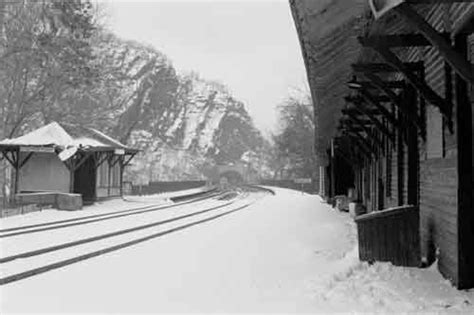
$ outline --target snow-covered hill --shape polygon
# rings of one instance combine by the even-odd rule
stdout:
[[[227,88],[222,84],[205,80],[195,73],[177,74],[170,60],[163,54],[155,49],[135,42],[125,41],[106,33],[97,38],[94,45],[100,68],[107,69],[100,87],[96,92],[105,103],[109,102],[107,118],[100,122],[112,135],[129,144],[139,148],[143,151],[136,157],[128,175],[135,181],[193,179],[203,179],[203,168],[210,164],[230,162],[240,160],[244,153],[255,151],[260,147],[263,139],[260,133],[255,127],[243,103],[233,97]]]

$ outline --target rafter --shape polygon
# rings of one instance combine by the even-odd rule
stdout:
[[[448,41],[439,33],[421,16],[412,8],[407,4],[405,3],[398,6],[394,9],[397,14],[404,19],[406,23],[417,29],[420,33],[421,32],[430,43],[437,48],[440,54],[453,68],[455,72],[468,82],[474,83],[474,72],[473,65],[464,57],[456,51]]]
[[[423,80],[409,69],[405,65],[395,54],[388,49],[388,48],[376,45],[377,46],[370,46],[374,49],[390,64],[398,69],[405,76],[409,83],[417,89],[424,98],[434,105],[439,108],[441,112],[446,118],[450,123],[452,116],[452,107],[450,103],[445,100],[441,97],[427,85],[425,81]]]
[[[381,132],[382,132],[393,142],[391,143],[395,143],[395,137],[386,126],[379,121],[375,116],[370,113],[362,102],[358,101],[356,101],[352,103],[354,104],[356,109],[362,114],[367,116]]]
[[[385,35],[373,36],[362,38],[362,43],[364,46],[368,46],[376,44],[381,45],[387,47],[417,47],[430,46],[433,44],[422,34],[398,34],[394,35]],[[439,34],[445,38],[449,38],[450,34],[448,32]]]
[[[356,108],[352,107],[348,107],[348,108],[343,109],[340,111],[344,114],[352,113],[353,114],[358,115],[362,115]],[[373,116],[381,115],[380,111],[376,109],[367,109]],[[346,96],[345,100],[351,103],[356,100],[355,99],[351,97],[347,97]]]
[[[353,139],[353,141],[357,142],[359,150],[360,150],[365,153],[366,156],[370,158],[374,155],[375,155],[375,153],[372,149],[369,142],[363,137],[360,133],[346,130],[345,133],[349,138]]]
[[[403,105],[399,97],[389,87],[385,85],[385,82],[381,78],[374,74],[369,72],[364,72],[365,77],[367,77],[379,90],[387,95],[393,104],[403,112],[406,116],[409,121],[420,130],[420,118],[416,116],[413,112],[406,109]]]
[[[353,115],[349,114],[351,115],[348,115],[356,125],[360,126],[367,135],[370,135],[372,132],[372,130],[363,123],[357,116]],[[377,138],[374,139],[380,147],[383,147],[383,143]]]
[[[369,71],[375,73],[386,73],[401,72],[398,68],[392,65],[385,63],[354,63],[352,66],[354,70],[359,71]],[[423,69],[423,62],[406,62],[403,63],[405,67],[411,70],[416,71]],[[361,41],[363,37],[358,37],[359,41]],[[366,47],[372,47],[371,45]]]

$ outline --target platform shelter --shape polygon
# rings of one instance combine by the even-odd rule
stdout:
[[[124,169],[138,151],[125,145],[95,129],[82,126],[53,122],[17,138],[0,140],[0,155],[10,163],[14,170],[11,189],[12,195],[49,192],[81,194],[84,204],[91,203],[99,199],[122,196],[123,190],[123,175]]]

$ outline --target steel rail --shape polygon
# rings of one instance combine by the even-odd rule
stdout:
[[[58,224],[90,219],[107,216],[134,211],[155,207],[159,205],[151,205],[121,210],[106,213],[98,214],[69,219],[48,222],[16,227],[12,228],[0,229],[0,233],[10,232],[32,228]],[[185,201],[169,205],[159,206],[164,209],[170,208],[178,206],[185,204],[191,203],[221,195],[226,192],[218,192],[211,191],[206,193],[210,193],[209,195],[197,197],[190,200]]]
[[[80,222],[74,222],[65,224],[49,226],[47,226],[52,224],[44,224],[48,227],[42,227],[34,229],[28,229],[23,231],[4,234],[0,235],[0,239],[12,237],[22,235],[35,233],[53,230],[71,227],[74,226],[89,224],[108,220],[125,217],[135,215],[158,211],[196,202],[211,198],[212,197],[207,197],[199,200],[187,201],[182,203],[165,206],[160,206],[153,208],[144,208],[146,209],[133,212],[129,209],[123,211],[126,213],[115,214],[115,215],[97,218],[90,220],[77,220]]]
[[[1,278],[0,279],[0,285],[3,285],[14,282],[37,275],[73,264],[79,262],[99,256],[138,244],[150,240],[169,234],[189,228],[193,226],[212,221],[236,212],[248,207],[257,201],[252,202],[231,210],[209,217],[173,228],[136,239],[88,253],[39,267]]]

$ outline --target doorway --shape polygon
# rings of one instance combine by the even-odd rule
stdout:
[[[95,201],[96,197],[96,174],[95,161],[91,155],[74,173],[74,193],[78,193],[82,195],[84,205],[91,204]]]

